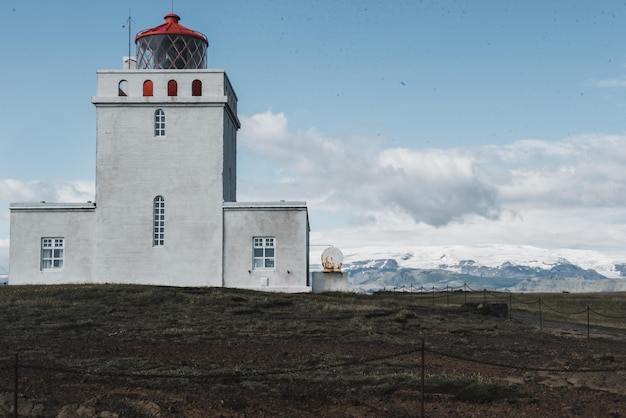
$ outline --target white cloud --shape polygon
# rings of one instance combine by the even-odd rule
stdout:
[[[0,182],[0,202],[31,202],[36,201],[65,202],[81,202],[94,199],[94,181],[46,181],[40,180],[27,182],[11,179],[2,179]]]
[[[612,78],[614,79],[609,79],[599,80],[593,83],[594,86],[601,87],[606,87],[619,88],[626,87],[626,78]]]
[[[246,122],[242,124],[241,134],[249,137],[256,138],[260,141],[265,143],[282,139],[287,133],[287,119],[284,113],[275,114],[270,110],[263,113],[259,113],[249,117],[242,116],[242,120]]]
[[[379,154],[378,163],[380,178],[377,185],[379,189],[375,192],[379,197],[379,206],[389,205],[410,216],[417,222],[424,222],[437,227],[473,214],[489,218],[497,217],[500,211],[495,188],[484,182],[479,168],[471,158],[457,154],[453,151],[435,150],[413,150],[396,148],[383,151]]]
[[[442,246],[457,245],[475,246],[492,244],[531,245],[543,248],[561,248],[592,249],[626,258],[625,246],[626,240],[626,215],[623,210],[615,208],[592,211],[577,209],[569,209],[558,211],[547,209],[527,209],[517,212],[504,211],[498,219],[489,219],[478,216],[468,216],[461,222],[455,222],[439,227],[414,222],[408,217],[391,216],[386,219],[380,218],[376,224],[365,224],[330,230],[321,231],[313,229],[311,235],[311,244],[335,245],[339,248],[358,248],[363,246],[396,247],[409,245],[424,246],[438,245]]]
[[[626,152],[624,148],[626,137],[604,135],[606,136],[582,136],[554,142],[534,142],[531,147],[527,142],[517,142],[500,148],[493,158],[484,164],[499,168],[499,174],[493,176],[492,183],[498,187],[502,203],[530,206],[575,207],[587,207],[591,208],[621,206],[626,203]]]
[[[559,141],[525,140],[508,144],[446,149],[390,148],[381,150],[374,138],[330,137],[316,131],[289,131],[286,115],[268,112],[242,120],[243,127],[240,139],[242,152],[252,155],[251,160],[282,168],[277,173],[278,181],[264,181],[259,177],[240,178],[240,200],[296,199],[307,200],[312,214],[337,212],[356,223],[339,230],[312,234],[325,242],[333,231],[347,239],[407,240],[414,243],[422,239],[443,244],[482,242],[510,242],[556,246],[609,247],[626,244],[626,167],[626,136],[608,135],[592,135],[569,138]],[[276,132],[277,136],[267,137],[266,132]]]
[[[375,140],[359,137],[333,138],[312,130],[304,132],[288,132],[285,115],[267,112],[249,118],[242,117],[241,148],[244,152],[253,153],[283,167],[282,174],[287,181],[261,182],[257,179],[252,183],[242,182],[240,189],[244,198],[249,200],[290,199],[306,200],[321,208],[332,210],[347,209],[355,213],[354,218],[373,219],[383,216],[390,210],[397,215],[407,214],[416,222],[424,222],[435,225],[442,225],[472,213],[494,218],[499,210],[495,202],[495,190],[482,181],[473,161],[466,156],[450,154],[440,150],[421,151],[404,149],[377,150]],[[276,137],[267,137],[266,132],[278,132]],[[270,126],[264,129],[261,123],[265,123]]]

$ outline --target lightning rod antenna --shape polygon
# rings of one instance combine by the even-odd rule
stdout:
[[[129,70],[131,66],[130,61],[131,63],[131,20],[132,22],[131,13],[131,9],[129,8],[128,28],[128,68]]]
[[[131,69],[131,46],[132,32],[131,28],[132,24],[131,9],[129,9],[129,16],[126,23],[121,27],[127,27],[128,29],[128,62],[127,69]]]

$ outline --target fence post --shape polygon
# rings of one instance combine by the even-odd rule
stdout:
[[[421,382],[421,418],[425,417],[424,407],[425,401],[425,338],[423,335],[421,338],[421,374],[420,378]]]
[[[449,306],[449,287],[447,284],[446,289],[446,304],[448,308]]]
[[[14,388],[14,417],[17,418],[18,416],[18,389],[19,389],[18,385],[19,373],[18,375],[19,368],[18,353],[15,353],[14,372],[15,377]]]
[[[432,290],[432,304],[434,307],[435,303],[435,288],[433,285]]]
[[[590,338],[590,309],[588,305],[587,307],[587,338],[588,342]]]
[[[466,305],[467,301],[467,285],[468,284],[464,283],[464,302]]]
[[[509,307],[508,311],[509,317],[508,319],[511,320],[512,318],[512,293],[509,293]]]
[[[483,293],[483,303],[486,303],[486,296],[487,292],[486,288],[484,288]]]
[[[544,329],[543,328],[542,317],[541,303],[541,299],[539,296],[539,302],[538,300],[539,306],[539,312],[540,326],[540,330]]]

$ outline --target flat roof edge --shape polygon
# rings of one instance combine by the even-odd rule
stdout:
[[[186,97],[176,96],[174,101],[171,96],[151,96],[147,97],[141,96],[134,97],[122,96],[92,96],[91,102],[96,105],[119,105],[121,102],[127,105],[142,106],[153,106],[157,104],[170,107],[192,104],[197,106],[214,107],[225,106],[228,102],[227,96],[196,96]]]
[[[126,73],[137,74],[149,72],[150,73],[191,73],[225,73],[227,72],[223,69],[216,68],[218,69],[104,69],[96,70],[96,74],[122,74]]]
[[[268,209],[279,208],[283,209],[292,208],[303,209],[307,209],[307,204],[303,201],[280,201],[276,202],[223,202],[223,209]]]
[[[95,210],[96,204],[92,202],[82,203],[67,203],[45,202],[19,202],[15,203],[11,203],[9,207],[11,211],[28,210],[79,210],[77,209],[86,210]]]

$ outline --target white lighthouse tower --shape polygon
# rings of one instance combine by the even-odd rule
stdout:
[[[138,33],[135,39],[137,51],[136,60],[126,59],[122,70],[101,70],[97,72],[97,93],[92,99],[97,115],[96,146],[96,201],[83,204],[45,203],[15,203],[11,205],[10,284],[84,282],[149,284],[183,286],[217,286],[286,291],[310,291],[308,275],[308,214],[305,202],[236,202],[237,130],[241,127],[237,115],[237,98],[225,71],[207,69],[208,40],[204,35],[180,24],[180,17],[173,13],[165,16],[165,24]]]
[[[136,37],[137,55],[137,69],[98,71],[97,94],[92,100],[97,110],[96,201],[98,205],[96,220],[97,253],[96,260],[96,276],[100,280],[117,282],[131,276],[138,282],[169,283],[173,280],[182,285],[222,285],[222,255],[223,229],[222,203],[236,201],[236,132],[240,126],[237,116],[237,98],[224,70],[206,70],[208,41],[206,37],[181,25],[178,15],[168,14],[163,25],[140,32]]]

